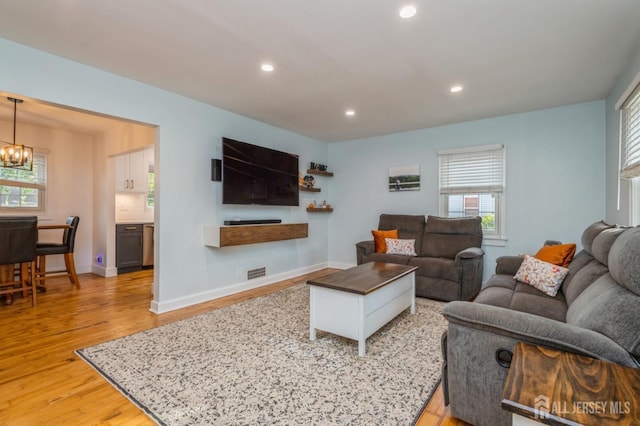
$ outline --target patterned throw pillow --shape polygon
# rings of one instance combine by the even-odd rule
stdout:
[[[528,284],[550,296],[555,297],[559,288],[569,271],[568,269],[563,267],[539,260],[534,257],[526,254],[522,263],[514,278],[514,279]]]
[[[396,254],[412,256],[417,256],[415,249],[415,239],[399,239],[385,238],[387,249],[386,254]]]

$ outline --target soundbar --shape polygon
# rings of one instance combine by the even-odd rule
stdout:
[[[242,220],[238,219],[236,220],[228,220],[224,221],[224,225],[244,225],[265,224],[275,224],[283,222],[281,219],[258,219]]]

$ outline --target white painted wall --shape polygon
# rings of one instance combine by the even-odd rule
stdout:
[[[607,201],[606,218],[608,222],[626,225],[631,223],[630,191],[631,187],[629,180],[619,180],[619,151],[620,112],[614,108],[625,92],[640,75],[640,47],[627,67],[624,73],[620,76],[606,101],[606,144],[607,170],[606,179]],[[620,194],[620,201],[618,204],[618,190]]]
[[[503,254],[535,253],[547,238],[580,244],[581,233],[587,225],[605,217],[605,141],[604,100],[588,103],[377,137],[331,144],[329,148],[329,164],[336,173],[330,184],[335,208],[329,227],[329,260],[331,264],[341,265],[356,264],[354,243],[371,239],[370,229],[377,229],[378,217],[382,213],[425,214],[438,215],[438,150],[478,145],[505,144],[507,154],[506,219],[507,242],[505,247],[485,247],[485,279],[495,270],[495,258]],[[419,164],[421,168],[421,191],[388,192],[388,167]]]
[[[69,215],[78,215],[80,220],[75,242],[75,260],[78,273],[91,272],[92,258],[91,254],[93,222],[93,205],[85,201],[87,197],[91,197],[93,188],[93,162],[94,138],[90,135],[76,133],[63,130],[30,125],[18,122],[17,131],[17,141],[47,153],[48,159],[48,185],[45,197],[46,212],[38,215],[38,222],[44,224],[57,224],[64,223]],[[62,242],[62,230],[39,231],[39,240],[43,241]],[[13,122],[0,122],[0,140],[12,140]],[[47,270],[64,270],[63,256],[50,256],[47,260]]]
[[[220,183],[210,182],[210,159],[220,154],[220,137],[226,136],[252,143],[299,154],[302,169],[311,161],[327,163],[327,144],[182,97],[178,95],[5,40],[0,39],[0,52],[5,64],[0,69],[1,90],[50,102],[159,126],[156,132],[156,178],[158,207],[155,212],[156,236],[160,244],[156,251],[155,284],[153,309],[162,311],[205,300],[246,286],[245,278],[236,276],[236,271],[265,265],[269,279],[278,279],[326,266],[328,247],[328,218],[308,215],[303,207],[258,207],[234,208],[221,206]],[[203,229],[206,224],[221,224],[225,219],[236,217],[275,217],[287,222],[309,222],[309,238],[305,239],[224,249],[206,248],[203,243]],[[98,178],[110,180],[108,166],[103,169],[99,165],[95,168],[105,175]],[[93,185],[95,195],[101,191],[99,183],[83,182],[76,185]]]

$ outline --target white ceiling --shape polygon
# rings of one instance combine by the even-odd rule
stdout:
[[[406,21],[397,16],[404,1],[386,0],[143,0],[126,1],[82,0],[46,0],[30,1],[0,0],[0,36],[26,45],[178,93],[218,107],[325,141],[340,141],[583,102],[605,98],[635,52],[640,48],[640,0],[416,0],[417,16]],[[258,68],[264,60],[275,64],[275,71],[267,75]],[[453,96],[448,89],[454,83],[463,84],[464,91]],[[343,115],[347,107],[357,110],[353,118]]]

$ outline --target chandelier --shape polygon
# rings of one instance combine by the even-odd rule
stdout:
[[[20,144],[16,144],[16,122],[17,104],[23,102],[23,100],[10,97],[7,97],[8,100],[14,103],[13,132],[13,143],[4,142],[0,142],[0,165],[1,167],[32,171],[33,167],[33,148]]]

